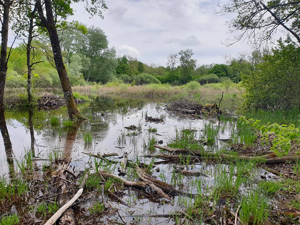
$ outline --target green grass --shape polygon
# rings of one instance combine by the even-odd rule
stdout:
[[[300,121],[299,110],[298,108],[294,108],[286,111],[282,110],[272,110],[274,111],[268,110],[258,110],[256,113],[254,110],[246,112],[242,114],[248,118],[252,118],[255,120],[261,120],[262,125],[263,124],[267,124],[268,122],[272,123],[285,124],[293,124],[297,127],[298,126],[300,126]]]
[[[18,216],[19,215],[14,214],[12,215],[6,216],[1,218],[0,223],[0,225],[11,225],[18,224],[20,222]]]
[[[83,135],[84,140],[85,144],[91,144],[93,139],[91,133],[87,132],[87,133]]]
[[[204,135],[205,133],[207,145],[211,145],[210,146],[214,144],[217,136],[219,132],[220,127],[218,126],[219,127],[215,127],[214,128],[213,123],[207,123],[209,124],[205,124]]]
[[[198,150],[202,151],[204,150],[202,145],[201,145],[199,140],[196,139],[196,131],[188,129],[185,130],[177,131],[176,132],[176,138],[173,142],[168,144],[169,147],[185,149],[194,150]]]
[[[50,120],[50,122],[52,126],[56,126],[59,125],[60,121],[57,117],[51,117]]]
[[[153,132],[153,133],[157,132],[157,129],[155,128],[149,128],[148,130],[149,132]]]
[[[255,225],[264,224],[268,217],[268,203],[266,197],[263,195],[258,191],[254,191],[243,197],[241,204],[240,217],[241,221],[245,224],[251,224]]]
[[[20,196],[23,194],[28,192],[28,185],[24,180],[20,179],[16,179],[14,180],[10,183],[9,184],[3,176],[0,180],[0,201],[6,199],[10,200],[12,198],[17,195]]]
[[[242,143],[246,145],[247,146],[251,146],[257,138],[257,132],[251,125],[244,122],[245,121],[237,120],[237,122],[236,129],[233,128],[232,133],[232,137],[233,141],[235,144]]]
[[[151,138],[149,141],[148,145],[148,149],[151,151],[154,151],[155,149],[154,144],[155,146],[156,141],[155,138]]]
[[[52,203],[49,203],[43,202],[39,204],[36,211],[41,214],[45,217],[47,216],[47,214],[51,215],[55,213],[59,208],[56,202]]]
[[[56,162],[62,157],[62,153],[61,152],[57,150],[54,150],[48,153],[48,157],[51,162]]]
[[[259,183],[258,182],[258,186],[260,190],[261,190],[268,195],[273,195],[281,190],[283,186],[282,183],[274,181],[263,181]]]
[[[103,203],[96,202],[90,209],[89,211],[93,214],[100,214],[104,213],[105,209],[105,207]]]
[[[73,92],[73,96],[75,99],[79,99],[87,101],[90,101],[89,97],[87,96],[82,95],[77,92]]]
[[[86,188],[89,189],[93,189],[97,188],[101,189],[101,184],[100,186],[101,181],[102,181],[100,176],[96,174],[90,174],[88,177],[87,181],[86,182]]]
[[[225,165],[219,165],[219,167],[217,171],[217,174],[215,174],[215,179],[216,183],[214,193],[219,193],[221,197],[227,198],[231,198],[235,196],[238,192],[240,187],[243,182],[242,173],[238,171],[236,175],[235,171],[236,166],[232,164],[231,163],[228,167],[228,172]]]

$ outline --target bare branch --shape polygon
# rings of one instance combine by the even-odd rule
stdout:
[[[10,48],[9,53],[7,58],[7,62],[9,60],[13,47],[14,44],[18,36],[18,34],[17,34],[14,39]]]

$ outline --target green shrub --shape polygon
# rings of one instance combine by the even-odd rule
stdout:
[[[84,96],[76,92],[73,92],[73,96],[75,99],[79,99],[83,100],[88,101],[90,100],[88,96]]]
[[[72,127],[74,123],[74,122],[70,120],[65,120],[67,121],[63,121],[63,126],[66,127]]]
[[[146,73],[140,73],[142,74],[138,74],[135,78],[135,81],[137,85],[151,84],[152,83],[159,84],[161,83],[158,79],[151,75]]]
[[[59,121],[60,122],[58,118],[56,117],[51,117],[50,120],[50,122],[52,126],[56,126],[59,125]]]
[[[121,80],[125,83],[130,83],[134,80],[133,79],[130,75],[125,74],[121,74],[118,76],[120,80]]]
[[[200,77],[195,81],[197,81],[202,85],[212,83],[219,83],[220,81],[219,77],[217,75],[213,74],[208,74],[210,75],[207,75]]]
[[[187,90],[190,90],[191,91],[200,89],[201,85],[196,81],[192,81],[187,84],[186,85]]]

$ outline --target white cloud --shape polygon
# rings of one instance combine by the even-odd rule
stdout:
[[[119,57],[120,55],[120,57],[124,55],[127,55],[137,58],[140,56],[140,52],[134,47],[126,45],[122,45],[117,48],[117,53]]]
[[[104,11],[104,21],[97,17],[90,19],[88,15],[80,4],[74,4],[77,11],[71,19],[81,21],[89,26],[93,25],[101,28],[107,36],[111,47],[116,45],[118,55],[126,54],[130,54],[145,63],[149,64],[153,63],[166,66],[167,58],[171,53],[176,53],[187,48],[193,49],[194,57],[200,63],[224,63],[223,55],[236,55],[240,52],[246,52],[249,48],[245,43],[241,43],[228,47],[222,44],[226,39],[234,37],[229,32],[225,23],[230,17],[227,15],[223,16],[214,14],[217,9],[218,0],[119,0],[107,1],[108,10]]]

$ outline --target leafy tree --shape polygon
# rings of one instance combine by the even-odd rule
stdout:
[[[107,38],[103,31],[100,28],[92,27],[88,28],[87,39],[82,45],[80,52],[90,59],[90,66],[85,70],[83,74],[87,81],[92,81],[105,83],[112,80],[114,76],[116,69],[117,65],[117,61],[115,57],[116,53],[115,48],[108,48],[108,43]]]
[[[242,55],[237,58],[230,59],[228,60],[229,68],[229,73],[230,77],[233,82],[240,82],[242,74],[249,74],[252,67],[251,63],[247,61],[246,56],[244,55]]]
[[[144,71],[144,64],[143,63],[139,61],[138,64],[138,71],[139,73],[143,73]]]
[[[248,1],[244,0],[231,0],[229,4],[223,6],[221,11],[229,13],[234,13],[236,14],[235,18],[231,20],[230,25],[230,29],[233,31],[242,31],[242,34],[237,37],[237,40],[241,40],[243,37],[250,38],[255,38],[259,42],[268,41],[274,35],[278,28],[282,28],[290,34],[300,43],[300,22],[299,18],[300,8],[300,1],[270,0],[263,1],[251,0]]]
[[[192,58],[193,53],[192,50],[188,49],[186,50],[182,50],[179,52],[180,58],[179,57],[181,72],[181,79],[184,84],[190,81],[191,81],[192,77],[192,71],[193,73],[195,66],[196,68],[196,63],[197,61],[193,59]]]
[[[71,87],[65,66],[63,60],[57,30],[57,17],[65,19],[70,15],[72,15],[73,11],[71,7],[71,2],[77,2],[81,1],[85,2],[84,0],[64,1],[58,1],[44,0],[43,3],[39,0],[36,0],[36,5],[38,10],[39,18],[41,22],[42,27],[46,29],[49,35],[52,48],[53,52],[54,60],[56,67],[57,71],[59,75],[67,106],[70,119],[72,119],[79,116],[79,112],[77,107],[75,103]],[[102,10],[106,8],[106,6],[103,0],[95,0],[91,2],[86,2],[86,8],[88,12],[92,15],[98,14],[98,15],[102,16]],[[46,12],[46,14],[43,13]]]
[[[297,48],[293,42],[289,39],[284,42],[280,40],[277,48],[273,49],[272,54],[268,55],[265,55],[260,63],[256,65],[256,70],[253,71],[253,74],[242,76],[242,83],[246,90],[246,106],[265,109],[289,109],[298,105],[300,112],[300,98],[299,100],[300,92],[300,48]]]
[[[130,69],[128,60],[126,56],[125,55],[122,57],[118,58],[118,66],[116,68],[116,73],[119,74],[125,74],[129,75],[130,73]]]
[[[229,69],[227,65],[223,64],[215,64],[212,68],[208,70],[208,73],[212,74],[216,74],[219,77],[230,77],[229,74]]]

